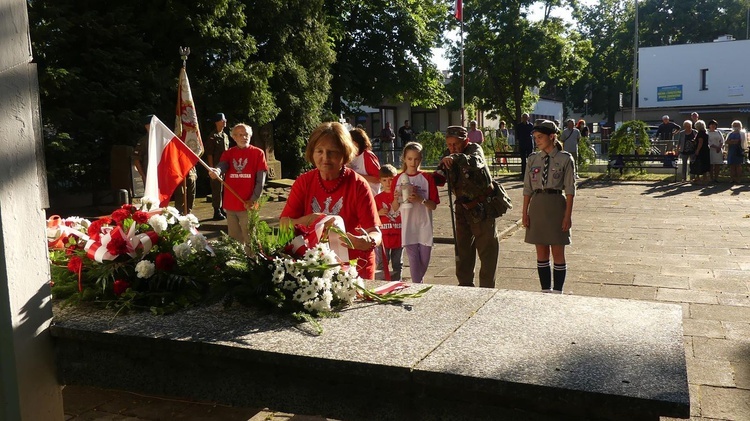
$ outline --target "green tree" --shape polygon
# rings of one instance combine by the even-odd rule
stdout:
[[[526,0],[477,0],[464,6],[464,18],[467,29],[464,48],[466,97],[478,97],[480,108],[490,111],[508,121],[518,121],[522,113],[529,110],[538,97],[532,90],[537,87],[541,88],[540,92],[544,94],[546,89],[554,95],[561,85],[573,83],[580,74],[579,69],[585,65],[589,45],[575,37],[566,38],[567,30],[559,19],[549,18],[540,22],[531,22],[526,17],[525,8],[533,2]],[[454,74],[459,75],[459,51],[457,46],[451,49]],[[461,81],[456,78],[451,82],[451,92],[457,92]]]
[[[570,108],[584,111],[584,99],[588,99],[588,114],[603,114],[607,116],[608,121],[615,121],[615,115],[619,110],[619,96],[622,92],[626,103],[632,91],[633,42],[634,25],[633,20],[633,3],[620,0],[600,0],[597,4],[581,7],[573,13],[579,23],[578,29],[582,37],[591,41],[593,51],[589,59],[589,65],[585,68],[581,78],[570,86],[567,96],[567,104]]]
[[[336,60],[331,70],[332,78],[330,100],[330,108],[335,115],[355,109],[362,104],[378,104],[387,99],[394,102],[409,101],[413,106],[434,107],[444,103],[449,99],[442,84],[443,77],[431,60],[432,55],[431,48],[439,45],[449,15],[446,1],[402,0],[396,1],[374,0],[325,0],[325,9],[330,30],[329,35],[335,46]],[[345,102],[350,105],[347,110]]]
[[[679,1],[651,0],[639,4],[640,47],[645,47],[678,44],[711,42],[718,37],[729,33],[739,40],[746,37],[746,13],[749,5],[746,0],[683,0]]]
[[[247,29],[254,39],[258,40],[258,53],[254,56],[258,61],[272,64],[273,70],[269,80],[269,86],[275,106],[280,110],[273,121],[275,148],[276,157],[283,163],[282,168],[285,177],[294,178],[305,167],[304,150],[308,135],[320,121],[330,89],[330,69],[335,57],[327,32],[322,0],[247,0],[248,16],[264,16]]]
[[[242,5],[234,0],[140,2],[131,0],[112,3],[89,0],[31,0],[29,4],[33,53],[39,67],[40,90],[50,190],[65,188],[77,190],[107,188],[110,146],[117,144],[132,145],[137,137],[143,134],[143,116],[156,113],[169,127],[173,124],[178,72],[180,64],[178,46],[190,46],[192,51],[187,64],[199,119],[221,109],[237,118],[256,123],[267,122],[277,114],[268,87],[270,66],[249,60],[256,49],[255,41],[242,32],[246,22]]]

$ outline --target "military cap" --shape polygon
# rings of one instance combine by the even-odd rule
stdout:
[[[217,113],[214,117],[212,121],[213,122],[226,121],[226,118],[224,114],[222,113]]]
[[[453,137],[457,138],[461,140],[466,140],[467,138],[467,130],[462,126],[449,126],[446,130],[446,138],[449,137]]]
[[[545,134],[549,135],[557,133],[558,129],[554,122],[548,120],[544,120],[539,123],[533,127],[533,131],[538,131]]]

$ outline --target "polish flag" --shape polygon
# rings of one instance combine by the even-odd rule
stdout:
[[[460,21],[462,21],[462,0],[456,0],[455,14],[455,18]]]
[[[190,170],[199,160],[198,155],[160,121],[157,117],[153,115],[150,126],[148,153],[148,167],[145,187],[144,198],[163,207],[167,206],[175,189],[182,181]]]
[[[175,134],[199,157],[203,154],[204,148],[200,133],[197,115],[194,105],[192,94],[185,67],[181,67],[179,78],[178,93],[176,109]]]

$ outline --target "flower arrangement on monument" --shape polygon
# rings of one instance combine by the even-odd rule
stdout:
[[[127,203],[108,216],[92,221],[77,217],[61,218],[53,215],[47,222],[52,290],[53,297],[75,302],[91,302],[117,308],[118,310],[147,309],[157,313],[167,313],[196,304],[202,300],[214,274],[214,254],[205,237],[197,231],[198,221],[194,214],[182,215],[174,208],[141,210]]]
[[[226,307],[234,303],[289,315],[300,321],[309,321],[320,334],[322,329],[317,319],[323,317],[338,317],[338,311],[358,298],[384,303],[400,303],[405,299],[419,297],[432,287],[428,286],[415,293],[401,293],[407,284],[393,282],[372,290],[367,289],[356,271],[356,262],[349,262],[347,248],[340,243],[348,241],[341,218],[337,216],[323,216],[308,227],[303,226],[272,228],[260,218],[259,206],[248,212],[250,243],[245,245],[225,235],[218,241],[209,242],[197,231],[198,221],[193,214],[182,216],[175,208],[141,210],[131,205],[124,205],[109,216],[92,221],[77,217],[61,218],[53,215],[47,223],[53,297],[75,303],[89,302],[120,310],[148,310],[157,314],[169,313],[189,306],[222,302]]]
[[[249,212],[250,252],[246,255],[241,245],[237,244],[232,247],[216,247],[218,259],[226,263],[221,276],[212,286],[215,293],[221,295],[226,306],[235,301],[248,306],[264,305],[269,309],[292,315],[297,320],[310,322],[320,334],[322,329],[317,319],[323,317],[338,317],[338,311],[358,298],[384,303],[400,303],[407,298],[418,298],[432,287],[428,285],[415,293],[401,293],[400,290],[408,287],[406,283],[393,282],[372,290],[365,288],[365,282],[357,275],[356,262],[348,261],[348,252],[339,243],[348,241],[341,218],[337,216],[323,216],[308,226],[297,225],[293,227],[272,228],[261,220],[257,209]]]

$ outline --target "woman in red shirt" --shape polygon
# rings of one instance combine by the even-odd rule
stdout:
[[[375,256],[373,250],[381,241],[380,222],[372,193],[368,182],[361,176],[345,166],[352,160],[357,149],[348,131],[340,123],[328,122],[317,127],[311,135],[305,153],[306,160],[317,167],[299,176],[293,185],[287,202],[280,216],[280,225],[285,226],[301,224],[309,227],[320,215],[338,215],[343,219],[348,237],[352,244],[349,254],[350,259],[356,259],[358,274],[365,279],[373,279],[375,271]]]

